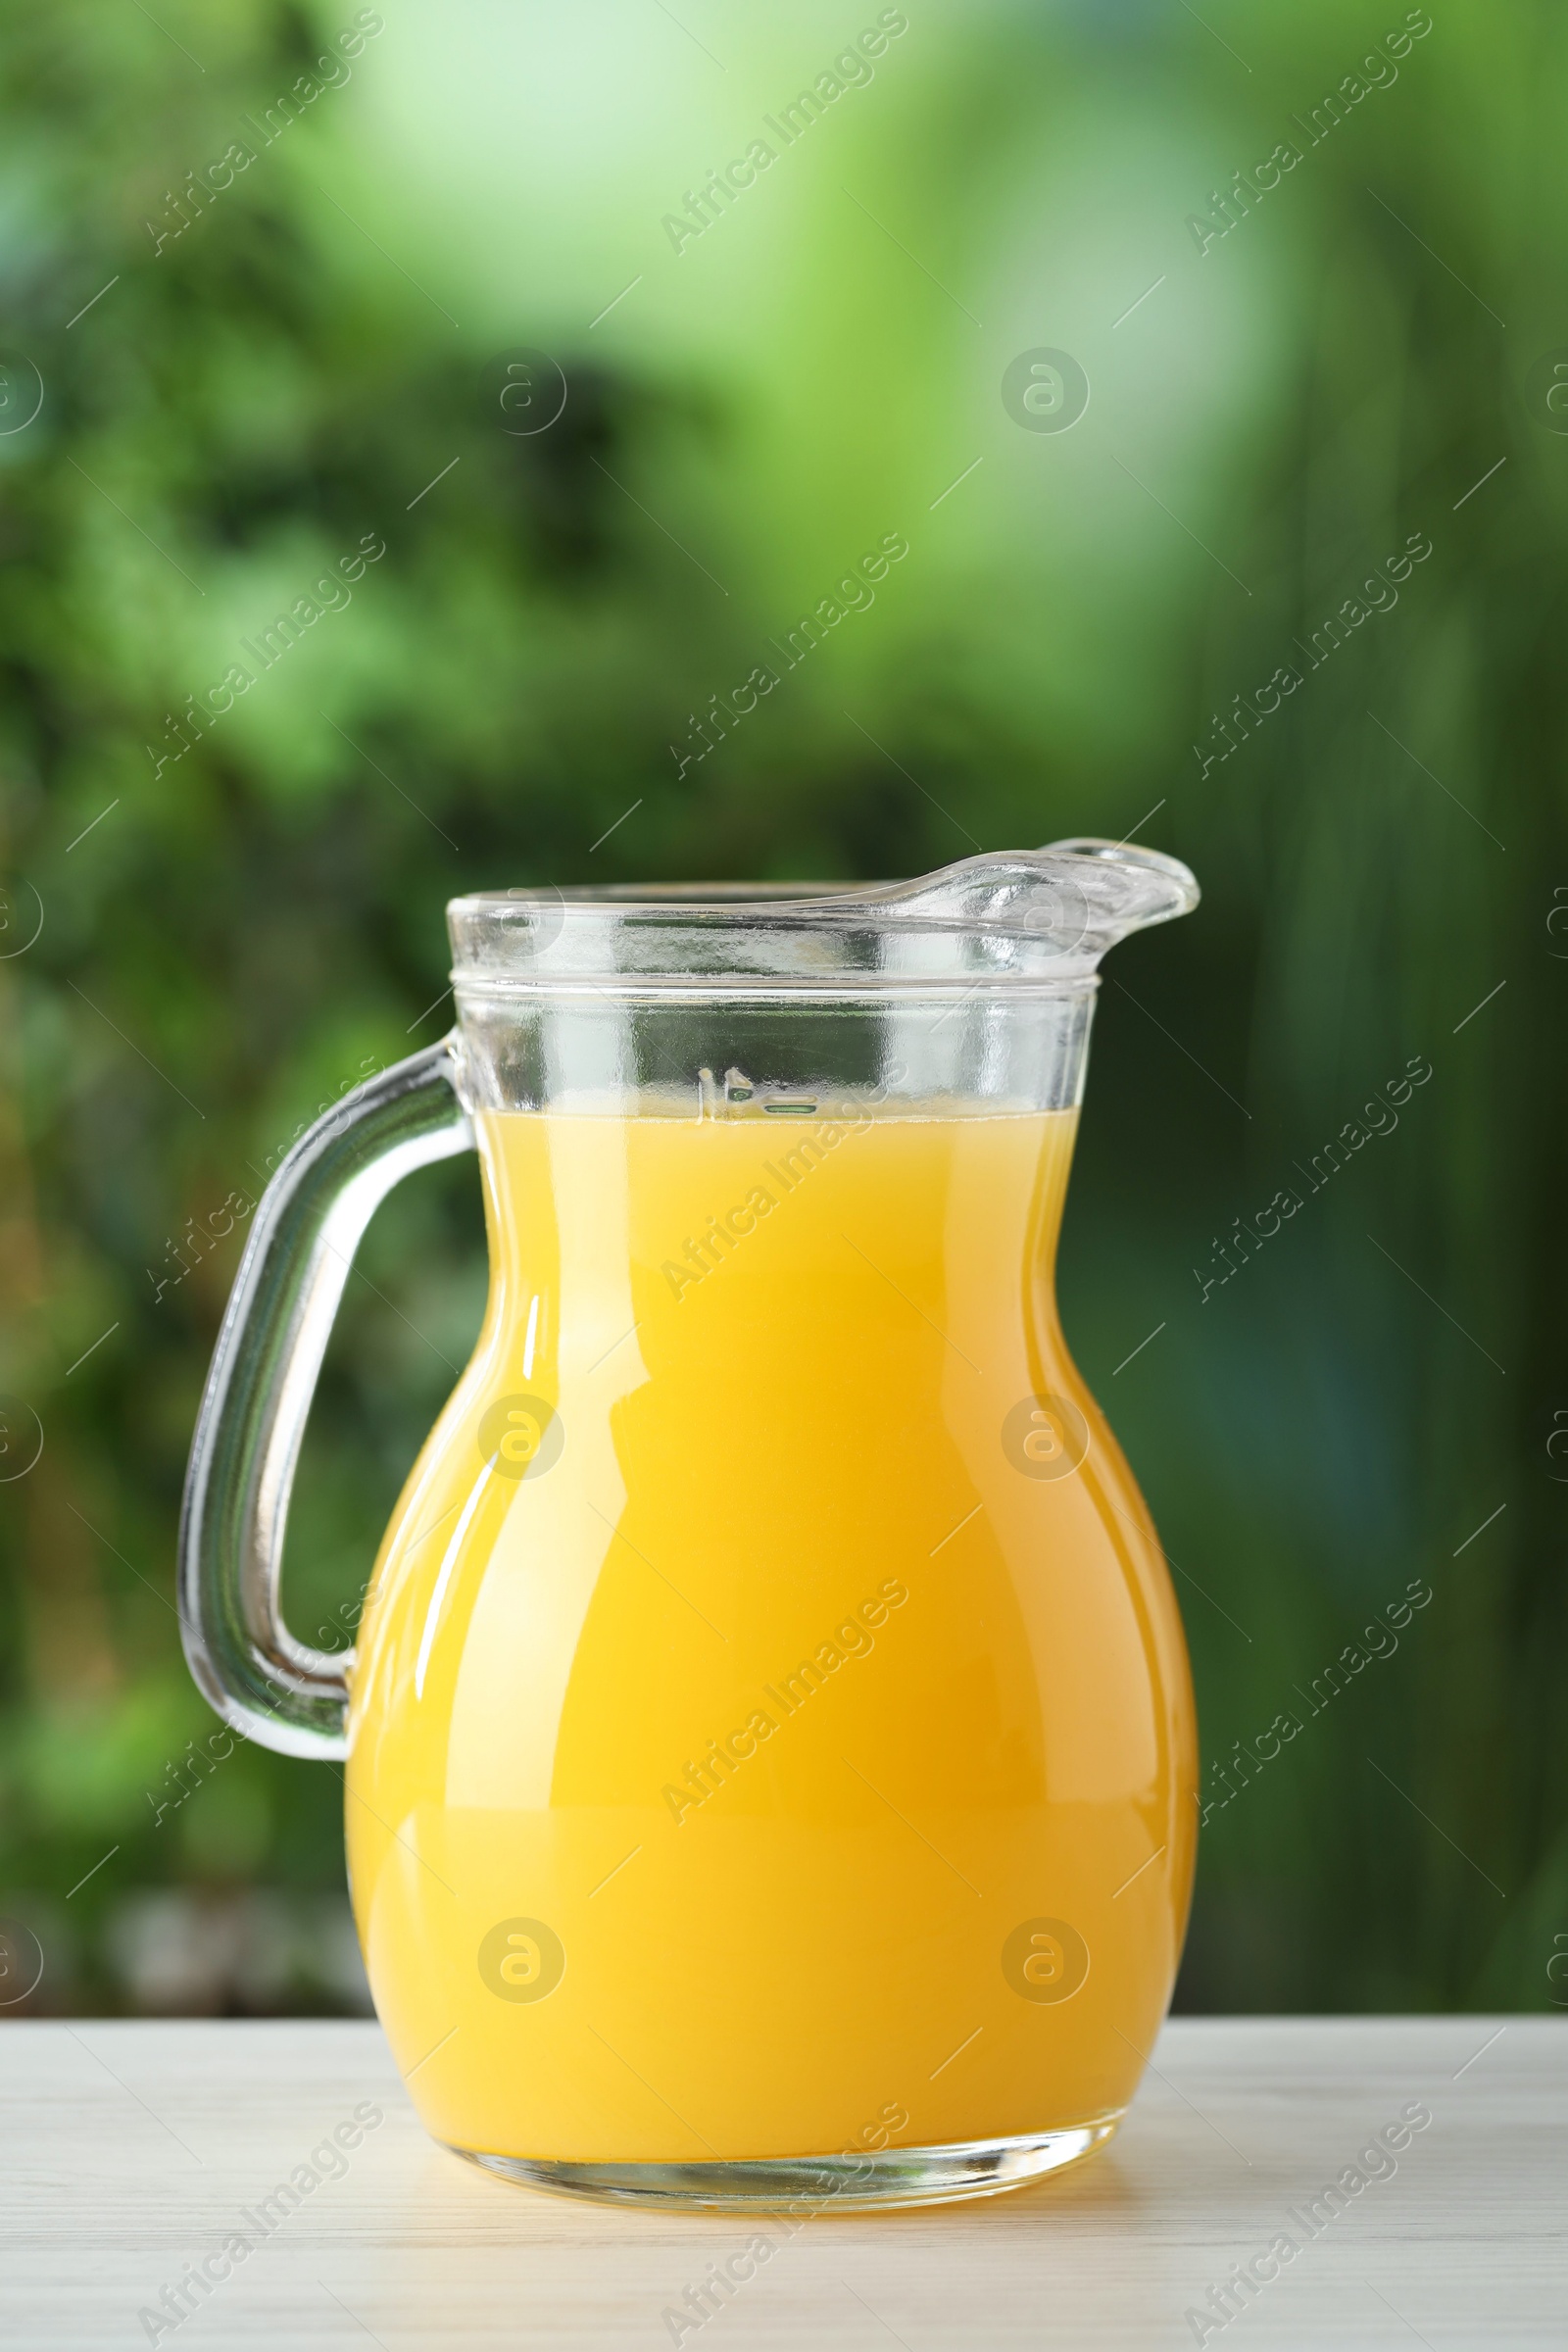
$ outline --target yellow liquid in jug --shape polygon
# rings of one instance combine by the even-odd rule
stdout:
[[[476,1352],[411,1477],[378,1559],[353,1691],[347,1818],[353,1898],[377,2007],[427,2129],[457,2146],[520,2157],[633,2162],[822,2154],[1024,2135],[1114,2115],[1128,2100],[1166,2005],[1187,1916],[1194,1838],[1194,1731],[1185,1651],[1162,1558],[1129,1470],[1063,1348],[1051,1278],[1076,1115],[692,1120],[508,1112],[479,1114],[493,1288]]]

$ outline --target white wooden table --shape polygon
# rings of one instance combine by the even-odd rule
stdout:
[[[965,2206],[808,2220],[715,2315],[678,2335],[708,2352],[810,2344],[821,2352],[948,2352],[949,2347],[1300,2347],[1303,2352],[1568,2345],[1568,2018],[1176,2021],[1167,2027],[1133,2113],[1109,2152],[1034,2188]],[[152,2340],[137,2313],[258,2215],[258,2205],[367,2101],[384,2117],[259,2240],[243,2264],[160,2343],[181,2346],[428,2348],[670,2345],[687,2289],[767,2225],[764,2217],[725,2220],[602,2208],[512,2188],[438,2149],[422,2135],[373,2024],[86,2023],[0,2024],[0,2346],[104,2352]],[[1394,2162],[1307,2229],[1311,2203],[1410,2105],[1431,2113]],[[1285,2233],[1301,2248],[1224,2327],[1197,2324],[1215,2286]]]

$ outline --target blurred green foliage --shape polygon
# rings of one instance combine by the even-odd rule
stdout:
[[[1568,330],[1560,119],[1568,26],[1527,0],[1368,16],[1339,0],[1255,12],[939,0],[692,240],[663,224],[876,15],[837,6],[625,5],[311,17],[265,0],[70,1],[7,23],[0,174],[0,1227],[7,1483],[0,1485],[0,1906],[45,1945],[44,2005],[333,2006],[356,1997],[320,1906],[341,1884],[340,1790],[331,1773],[241,1748],[158,1813],[211,1721],[179,1658],[171,1570],[185,1446],[255,1189],[302,1119],[441,1028],[447,896],[529,880],[914,873],[985,848],[1133,828],[1200,872],[1203,910],[1110,960],[1062,1260],[1067,1328],[1141,1474],[1179,1571],[1210,1765],[1295,1708],[1304,1728],[1206,1827],[1182,2004],[1209,2008],[1542,2006],[1568,1901],[1561,1714],[1564,1439],[1561,1037],[1564,520],[1568,451],[1546,398]],[[484,1267],[471,1165],[416,1179],[378,1217],[328,1361],[290,1534],[291,1612],[308,1638],[360,1591],[393,1494],[476,1328]],[[910,557],[701,762],[690,724],[889,530]],[[176,715],[367,536],[387,552],[181,757]],[[1069,349],[1093,389],[1070,433],[1022,431],[999,396],[1007,363],[1036,346]],[[570,388],[560,421],[528,438],[501,429],[493,362],[523,345],[553,354]],[[1433,1601],[1317,1715],[1297,1697],[1413,1579]],[[1314,1192],[1312,1158],[1414,1054],[1433,1078]],[[1331,654],[1314,634],[1413,533],[1433,551]],[[1223,1285],[1216,1247],[1286,1186],[1303,1206]],[[220,1957],[188,1981],[157,1960],[196,1921]],[[1301,680],[1266,716],[1213,723],[1285,666]]]

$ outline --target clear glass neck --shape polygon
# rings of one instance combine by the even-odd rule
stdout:
[[[464,897],[448,907],[463,1067],[469,1107],[694,1118],[825,1117],[874,1106],[887,1115],[937,1117],[1073,1107],[1079,1102],[1098,960],[1131,931],[1185,913],[1199,898],[1193,875],[1175,859],[1111,842],[1071,840],[1034,851],[974,858],[914,882],[876,885],[662,886],[595,894],[538,889]]]

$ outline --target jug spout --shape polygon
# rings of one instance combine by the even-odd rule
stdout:
[[[881,908],[890,925],[952,928],[995,940],[1013,940],[1034,951],[1027,960],[1090,970],[1110,946],[1137,930],[1172,919],[1196,907],[1200,889],[1189,867],[1173,858],[1126,843],[1092,837],[1072,837],[1029,851],[978,855],[916,880],[858,893],[861,906]],[[848,896],[834,903],[845,910],[855,900]]]

